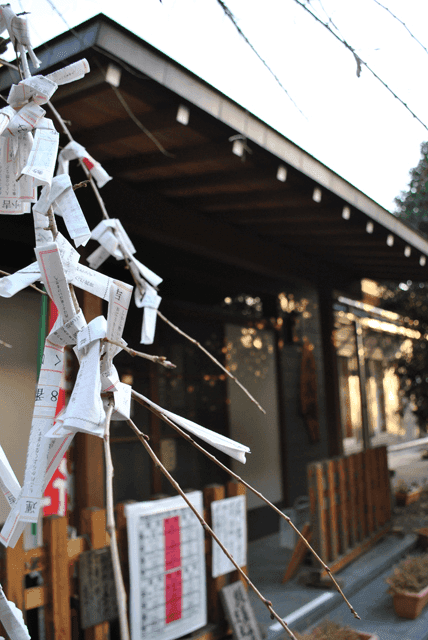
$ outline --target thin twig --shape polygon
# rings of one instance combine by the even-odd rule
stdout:
[[[424,51],[428,54],[428,50],[427,49],[410,30],[404,22],[397,16],[386,6],[377,0],[373,0],[376,4],[385,10],[396,20],[404,27],[412,38],[422,47]]]
[[[34,284],[30,284],[29,286],[38,292],[44,295],[48,295],[47,292],[42,290],[35,285]],[[0,274],[7,276],[13,275],[8,272],[1,270],[0,269]]]
[[[102,214],[105,219],[110,219],[104,202],[99,192],[99,190],[92,176],[82,160],[83,159],[79,159],[80,166],[81,166],[93,190],[102,212]],[[74,140],[63,118],[62,117],[50,101],[46,102],[60,124],[64,134],[69,138],[70,142],[73,142]]]
[[[156,146],[163,155],[170,158],[175,158],[175,155],[167,151],[163,146],[157,139],[141,122],[135,115],[128,104],[123,95],[118,88],[109,83],[111,88],[122,105],[128,115],[131,119],[136,125]]]
[[[53,208],[51,205],[48,210],[47,217],[49,221],[49,222],[48,226],[43,230],[47,230],[51,231],[53,236],[53,240],[55,241],[58,235],[58,230],[55,219]]]
[[[144,397],[133,389],[131,393],[133,398],[142,405],[147,408],[159,418],[168,424],[197,449],[235,479],[241,483],[270,507],[282,518],[288,523],[321,565],[332,581],[340,594],[353,614],[355,618],[360,619],[360,617],[347,599],[328,566],[320,557],[288,516],[281,511],[262,494],[225,465],[200,445],[183,430],[163,414],[150,405],[145,402]]]
[[[223,0],[217,0],[218,3],[224,11],[225,15],[229,18],[240,35],[255,54],[269,72],[273,77],[277,83],[300,113],[305,119],[307,119],[305,115],[293,99],[290,94],[274,72],[267,63],[261,56],[249,40],[240,27],[236,18],[229,8],[228,8]]]
[[[87,187],[90,182],[90,181],[88,178],[87,180],[81,181],[81,182],[74,185],[73,186],[73,190],[75,191],[80,188],[85,187]]]
[[[226,374],[230,378],[243,390],[253,403],[255,403],[262,413],[266,414],[266,412],[263,408],[258,402],[242,384],[236,377],[232,374],[207,350],[196,340],[191,337],[175,325],[170,321],[157,309],[157,313],[160,318],[177,332],[183,336],[205,353],[214,363],[222,369]]]
[[[271,602],[264,597],[250,579],[244,572],[228,551],[214,532],[188,498],[180,486],[167,470],[148,443],[147,438],[136,426],[131,419],[126,421],[142,443],[154,463],[161,471],[175,489],[184,500],[195,515],[204,529],[213,539],[219,546],[227,557],[232,563],[243,579],[265,605],[269,611],[271,618],[277,620],[292,639],[296,640],[295,636],[289,628],[287,624],[274,610]]]
[[[340,42],[352,53],[357,63],[357,68],[362,65],[375,77],[394,98],[398,100],[413,117],[428,131],[428,127],[410,108],[389,86],[385,81],[376,74],[370,66],[357,55],[355,50],[351,45],[332,30],[329,24],[324,22],[315,14],[300,0],[295,0],[295,2],[311,15],[314,19],[322,25]]]
[[[105,465],[106,467],[106,508],[107,516],[106,529],[110,536],[110,545],[116,591],[116,596],[118,605],[121,640],[130,640],[127,613],[127,598],[121,568],[117,542],[114,514],[113,485],[113,480],[114,470],[112,460],[110,444],[110,425],[114,404],[114,400],[110,397],[106,414],[106,418],[104,438]]]
[[[103,341],[108,342],[121,348],[132,356],[134,357],[137,356],[163,366],[168,369],[175,369],[176,365],[167,360],[166,356],[160,356],[152,355],[137,351],[133,349],[123,345],[119,342],[112,340],[108,338],[104,338]]]

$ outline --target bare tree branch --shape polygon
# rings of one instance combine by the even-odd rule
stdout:
[[[244,392],[257,407],[265,414],[267,413],[263,408],[258,402],[242,384],[232,373],[228,370],[207,350],[196,340],[192,338],[178,327],[170,321],[157,309],[157,313],[160,318],[177,332],[199,348],[202,351],[218,366],[224,371],[226,375],[234,381]]]
[[[114,515],[113,482],[114,471],[111,454],[110,441],[110,428],[111,418],[114,406],[114,399],[110,397],[106,414],[106,418],[104,438],[105,467],[106,475],[106,510],[107,516],[106,529],[110,536],[110,546],[112,559],[114,579],[116,588],[116,596],[118,605],[121,640],[130,640],[127,613],[127,598],[121,568],[117,542],[115,520]]]
[[[242,483],[248,489],[257,496],[276,512],[276,513],[288,523],[321,565],[334,584],[337,590],[342,597],[353,614],[355,618],[360,619],[360,617],[347,599],[332,573],[330,569],[313,548],[287,515],[282,512],[261,493],[226,466],[189,436],[185,431],[153,407],[147,404],[142,396],[134,390],[132,390],[132,397],[138,402],[150,410],[159,418],[168,424],[197,449],[235,479]]]
[[[235,567],[242,578],[254,592],[267,608],[272,619],[276,619],[292,639],[297,640],[293,633],[289,628],[286,622],[275,612],[272,606],[272,602],[266,599],[260,592],[230,554],[214,532],[190,501],[177,482],[166,469],[149,444],[148,439],[135,425],[132,420],[127,420],[128,424],[142,443],[154,463],[161,471],[175,489],[185,501],[197,518],[205,531],[212,537]]]

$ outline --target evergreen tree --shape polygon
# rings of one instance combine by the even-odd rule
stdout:
[[[428,342],[425,338],[428,334],[428,283],[407,281],[407,283],[391,284],[385,289],[383,306],[402,315],[405,319],[412,322],[412,327],[420,332],[423,338],[413,341],[413,349],[401,355],[395,363],[402,395],[412,402],[420,429],[424,432],[428,432]],[[396,215],[415,229],[422,235],[428,237],[428,141],[421,144],[421,157],[417,166],[410,171],[410,179],[407,191],[403,191],[395,200],[396,208]]]
[[[428,142],[421,143],[421,158],[417,166],[410,171],[410,181],[407,191],[402,191],[400,195],[395,199],[396,208],[396,215],[424,235],[428,236]]]

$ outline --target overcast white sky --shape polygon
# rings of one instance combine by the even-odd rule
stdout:
[[[408,172],[419,160],[421,142],[428,139],[428,132],[363,67],[361,77],[357,79],[355,58],[293,0],[224,0],[237,19],[241,28],[278,77],[305,116],[303,117],[236,31],[216,0],[142,0],[138,2],[99,0],[10,0],[15,11],[30,10],[34,47],[66,30],[66,25],[53,8],[52,3],[72,27],[101,11],[150,43],[244,106],[389,210],[393,210],[393,198],[408,185]],[[344,38],[428,126],[428,93],[426,81],[428,73],[428,54],[410,36],[402,25],[372,0],[312,0],[307,5],[325,21],[330,17]],[[428,0],[381,0],[406,26],[428,48]]]

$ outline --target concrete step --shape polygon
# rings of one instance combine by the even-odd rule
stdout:
[[[428,640],[428,612],[423,614],[424,624],[420,625],[417,621],[404,621],[396,616],[392,608],[392,599],[387,593],[387,586],[385,579],[391,571],[392,566],[415,547],[416,535],[408,534],[404,538],[388,535],[362,556],[336,575],[343,590],[362,619],[356,620],[336,590],[322,590],[302,584],[299,576],[283,586],[280,582],[290,555],[280,548],[277,536],[270,536],[249,545],[249,564],[250,576],[266,598],[272,601],[275,611],[285,619],[290,628],[300,632],[314,626],[326,617],[360,630],[374,632],[378,629],[379,640],[395,638],[395,629],[401,629],[401,640]],[[267,640],[277,640],[287,637],[279,623],[271,621],[265,607],[251,592],[250,597],[256,617]],[[421,637],[419,629],[426,629],[426,635]],[[391,627],[391,634],[386,633],[386,628],[389,623]]]

